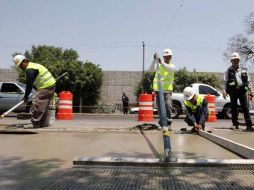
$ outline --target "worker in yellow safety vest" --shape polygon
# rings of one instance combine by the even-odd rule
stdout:
[[[172,55],[172,50],[170,49],[165,49],[164,52],[163,56],[163,60],[160,59],[157,53],[154,54],[154,59],[152,64],[150,67],[150,71],[154,71],[158,69],[160,73],[162,85],[164,96],[166,111],[168,123],[169,126],[171,126],[172,120],[171,116],[172,104],[172,98],[171,100],[172,95],[174,78],[174,73],[176,69],[175,65],[171,63]],[[157,71],[153,80],[153,89],[156,93],[156,100],[159,113],[160,115],[160,104],[159,95],[158,90],[159,92],[158,79],[158,74]],[[159,65],[159,68],[157,68],[157,65]],[[159,120],[159,124],[161,125],[161,123]]]
[[[186,87],[183,92],[184,96],[184,104],[186,108],[187,112],[187,113],[186,117],[184,121],[189,125],[187,126],[193,126],[193,129],[192,127],[191,132],[196,133],[199,129],[205,130],[205,123],[207,119],[209,114],[208,103],[206,99],[203,96],[195,94],[193,88],[189,87]]]
[[[25,56],[21,55],[16,55],[13,59],[15,65],[25,71],[26,77],[26,88],[24,98],[23,97],[24,102],[27,102],[33,87],[36,89],[36,93],[32,103],[31,113],[31,121],[33,125],[34,128],[47,127],[48,127],[48,122],[46,122],[46,118],[47,118],[49,104],[54,94],[55,90],[55,85],[56,81],[55,79],[49,71],[42,65],[35,63],[29,61]]]

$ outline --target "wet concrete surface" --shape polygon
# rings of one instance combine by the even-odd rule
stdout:
[[[72,161],[75,156],[117,156],[153,158],[163,153],[162,132],[157,130],[149,131],[145,131],[142,135],[137,129],[136,133],[129,133],[94,132],[82,133],[81,129],[98,127],[107,128],[130,128],[141,123],[137,122],[135,116],[95,116],[89,115],[87,116],[76,116],[73,121],[56,121],[53,127],[57,128],[66,127],[71,129],[75,132],[46,132],[38,131],[38,134],[30,135],[20,135],[0,134],[0,189],[38,189],[48,183],[51,182],[69,168],[72,168]],[[240,157],[197,135],[189,134],[181,134],[179,131],[181,127],[186,126],[182,119],[174,120],[173,131],[171,136],[172,150],[175,156],[179,158],[186,158],[197,159],[206,158],[229,159],[236,159]],[[209,127],[220,126],[225,127],[230,126],[230,121],[226,120],[217,121],[217,125],[214,123],[209,124]],[[18,123],[20,122],[13,118],[8,118],[8,123]],[[75,131],[76,126],[80,128],[80,133]],[[22,122],[28,122],[26,119]],[[156,124],[157,120],[152,123]]]
[[[152,145],[154,149],[153,150],[142,134],[133,134],[129,135],[125,134],[91,134],[85,133],[81,134],[71,133],[45,133],[47,134],[27,135],[0,135],[0,189],[36,189],[44,186],[53,181],[68,169],[72,167],[72,161],[75,156],[112,156],[152,158],[156,156],[155,152],[162,154],[162,134],[145,134]],[[221,158],[230,159],[239,157],[208,141],[196,135],[184,135],[172,135],[172,149],[175,156],[179,158]]]
[[[223,137],[230,140],[244,145],[254,149],[254,132],[247,132],[243,129],[244,130],[233,130],[227,129],[229,130],[215,130],[214,133],[215,134],[219,136]]]

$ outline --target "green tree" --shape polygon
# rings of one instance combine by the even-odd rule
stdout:
[[[49,46],[44,45],[42,46],[32,46],[31,51],[27,51],[23,54],[32,62],[39,63],[45,66],[51,72],[54,77],[60,76],[64,71],[69,73],[58,82],[56,88],[56,92],[67,91],[71,91],[74,97],[73,102],[74,106],[80,106],[80,109],[73,109],[76,110],[82,111],[82,106],[91,105],[96,105],[99,98],[100,93],[100,89],[102,85],[102,70],[99,65],[96,65],[91,62],[85,62],[78,60],[79,56],[75,50],[71,49],[63,49],[59,47]],[[25,80],[24,72],[18,69],[19,75],[19,80],[23,83]]]
[[[151,94],[153,92],[153,88],[152,83],[153,85],[153,79],[155,75],[155,72],[145,72],[143,79],[141,79],[141,80],[137,85],[134,92],[134,94],[137,98],[142,92],[143,89],[145,94],[146,93]]]

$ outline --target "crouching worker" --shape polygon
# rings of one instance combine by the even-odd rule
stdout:
[[[27,102],[33,86],[36,88],[36,93],[32,103],[31,114],[31,121],[33,125],[34,128],[47,127],[48,127],[47,118],[49,104],[54,94],[55,90],[55,85],[56,81],[50,72],[43,66],[39,64],[33,63],[31,62],[22,55],[16,55],[13,60],[16,66],[20,68],[25,72],[26,76],[26,87],[25,94],[23,99],[25,103]]]
[[[184,102],[187,112],[187,117],[186,115],[185,121],[188,125],[189,126],[193,126],[193,128],[191,130],[192,133],[196,133],[200,129],[204,130],[205,128],[205,123],[208,117],[209,112],[208,108],[208,104],[207,100],[203,97],[195,94],[193,88],[189,87],[186,87],[183,92],[185,101]]]

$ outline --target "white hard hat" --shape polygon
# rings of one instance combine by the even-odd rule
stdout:
[[[164,55],[162,56],[172,56],[172,50],[170,49],[165,49],[164,51]]]
[[[21,64],[24,59],[26,59],[25,56],[21,55],[16,55],[13,59],[13,61],[17,67]]]
[[[191,100],[195,94],[194,91],[194,89],[190,87],[186,87],[183,91],[185,101],[186,100]]]
[[[240,55],[236,52],[235,52],[231,54],[231,60],[236,59],[240,59]]]

